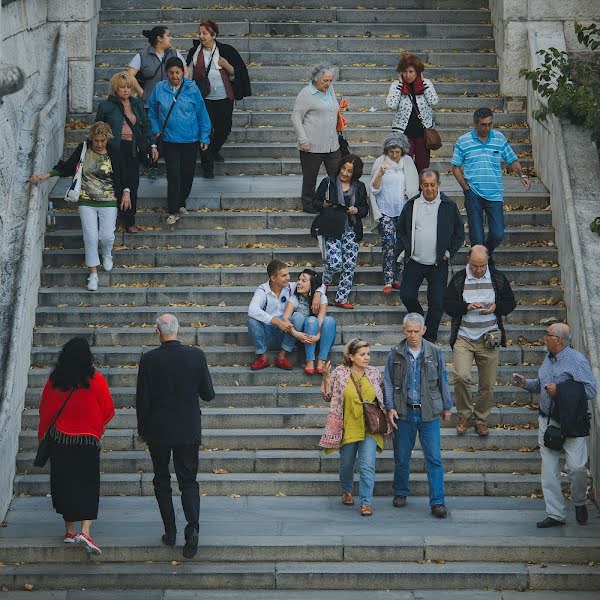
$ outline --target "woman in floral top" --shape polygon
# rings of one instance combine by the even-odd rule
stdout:
[[[98,121],[90,128],[86,151],[83,164],[81,190],[79,200],[79,212],[82,225],[85,254],[85,262],[90,271],[87,283],[88,290],[96,291],[98,287],[98,277],[97,268],[100,264],[98,244],[102,251],[102,264],[105,271],[111,271],[113,267],[112,251],[117,214],[117,202],[123,211],[131,207],[130,188],[123,185],[118,157],[107,146],[108,140],[113,137],[110,126],[104,122]],[[75,175],[83,147],[83,142],[75,150],[67,161],[61,161],[49,172],[31,177],[30,181],[36,185],[53,176],[70,177]]]

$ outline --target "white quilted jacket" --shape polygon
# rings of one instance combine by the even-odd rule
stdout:
[[[404,132],[409,120],[412,110],[413,104],[409,95],[402,95],[399,86],[399,81],[395,80],[390,86],[386,103],[389,109],[398,109],[392,123],[392,128]],[[432,83],[429,79],[424,78],[425,90],[423,94],[415,96],[418,108],[424,123],[425,127],[430,128],[434,126],[433,119],[432,106],[438,104],[439,98]]]

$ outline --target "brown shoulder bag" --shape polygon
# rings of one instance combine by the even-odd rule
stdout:
[[[350,376],[357,391],[360,400],[362,404],[366,431],[371,434],[387,434],[388,430],[388,421],[386,416],[379,404],[377,400],[373,403],[365,402],[362,396],[360,385],[355,379],[353,375]]]

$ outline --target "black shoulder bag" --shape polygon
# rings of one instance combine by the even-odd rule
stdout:
[[[48,460],[50,455],[50,441],[48,437],[49,431],[53,428],[70,398],[76,389],[73,388],[63,403],[53,420],[41,441],[39,443],[36,455],[34,461],[34,467],[44,467]]]
[[[152,155],[152,148],[150,143],[144,136],[138,123],[134,125],[126,115],[123,105],[119,102],[119,106],[124,118],[131,130],[136,144],[138,158],[143,165],[147,167],[151,166],[153,164]]]
[[[346,207],[335,203],[331,202],[331,178],[328,184],[326,195],[326,200],[330,206],[323,207],[313,223],[313,229],[316,235],[338,239],[342,237],[345,227],[347,216]]]
[[[560,426],[550,425],[550,416],[552,412],[552,408],[555,401],[552,399],[548,412],[547,427],[544,433],[544,444],[547,448],[559,451],[562,450],[565,439],[562,434]]]
[[[141,69],[136,73],[135,78],[138,83],[142,89],[144,89],[146,81],[148,81],[155,78],[159,70],[161,69],[162,65],[162,61],[159,60],[159,64],[160,63],[154,73],[149,77],[144,77],[141,73]]]

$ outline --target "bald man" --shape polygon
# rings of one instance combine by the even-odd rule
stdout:
[[[548,517],[537,523],[537,528],[548,528],[564,525],[566,520],[566,506],[561,487],[560,451],[545,447],[544,434],[549,424],[560,427],[560,423],[549,417],[554,411],[553,403],[557,401],[559,384],[569,381],[582,383],[588,402],[596,397],[596,385],[590,363],[581,353],[571,348],[571,332],[568,324],[558,323],[549,326],[545,335],[545,342],[548,353],[539,370],[536,378],[526,379],[522,374],[513,373],[514,383],[532,393],[540,393],[539,426],[538,440],[542,462],[541,482]],[[566,437],[563,444],[565,455],[565,470],[571,482],[571,499],[575,507],[576,521],[582,525],[587,524],[588,514],[586,505],[587,489],[587,470],[586,466],[588,458],[587,437]]]
[[[467,267],[453,276],[447,288],[444,303],[444,311],[452,317],[450,343],[453,350],[455,403],[458,415],[456,429],[457,435],[464,435],[472,424],[478,435],[483,437],[489,434],[488,418],[493,404],[493,396],[499,359],[500,345],[505,346],[507,341],[502,319],[514,310],[517,303],[506,276],[489,264],[489,253],[484,245],[475,245],[469,251]],[[473,399],[471,388],[471,369],[474,361],[477,368],[479,380],[477,397]]]

